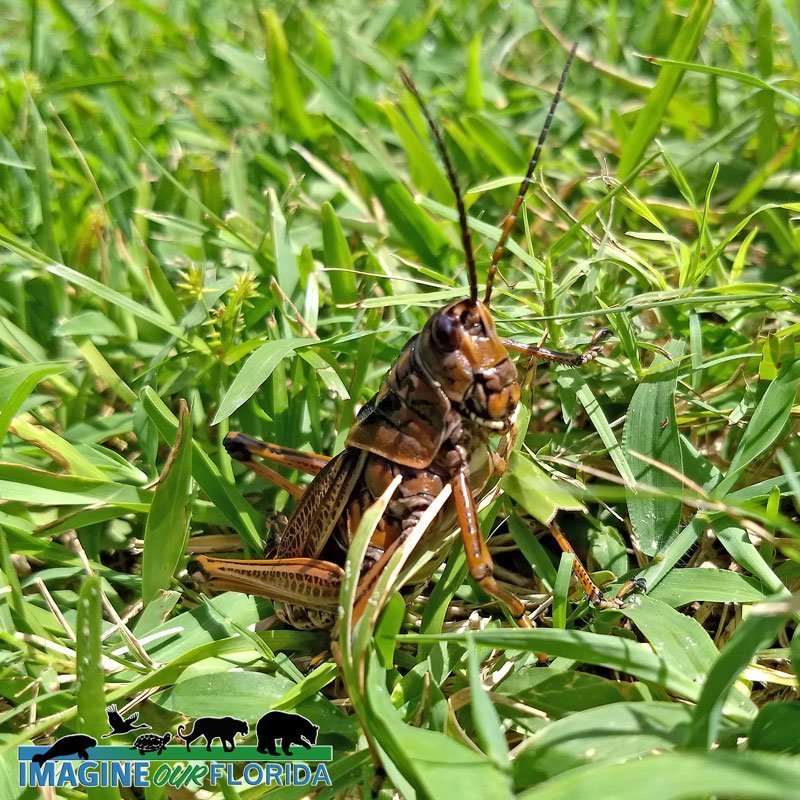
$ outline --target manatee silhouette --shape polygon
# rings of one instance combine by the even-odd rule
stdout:
[[[34,763],[42,764],[50,760],[77,754],[84,760],[88,760],[89,757],[87,751],[89,748],[97,746],[97,740],[90,736],[83,734],[72,734],[61,737],[43,754],[35,754],[32,759]]]

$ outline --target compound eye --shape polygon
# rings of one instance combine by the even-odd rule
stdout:
[[[447,314],[442,314],[433,321],[432,330],[432,337],[435,345],[441,350],[447,352],[452,352],[458,349],[461,337],[461,325],[459,320]]]

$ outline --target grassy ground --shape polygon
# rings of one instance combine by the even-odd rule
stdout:
[[[321,727],[320,743],[335,746],[330,796],[566,798],[800,797],[800,707],[792,661],[800,565],[797,325],[800,239],[797,223],[800,19],[796,2],[571,4],[487,3],[278,4],[118,2],[101,5],[7,2],[0,42],[0,551],[0,741],[2,798],[33,797],[18,787],[16,746],[76,732],[105,733],[105,704],[133,705],[157,733],[188,718],[229,714],[254,721],[271,707],[299,711]],[[603,324],[617,332],[601,358],[582,371],[540,368],[532,375],[531,420],[504,494],[483,512],[502,580],[514,585],[538,619],[536,631],[515,630],[468,579],[459,547],[404,618],[402,603],[391,598],[375,632],[362,626],[341,643],[343,676],[332,659],[307,667],[327,643],[320,633],[253,627],[270,613],[269,602],[231,593],[207,597],[190,555],[210,551],[258,553],[266,515],[291,509],[291,499],[232,464],[219,444],[230,428],[289,446],[333,453],[401,347],[438,305],[465,293],[466,280],[451,196],[422,119],[396,73],[405,63],[441,121],[467,200],[482,276],[574,36],[582,43],[496,300],[501,334],[576,350]],[[557,493],[542,471],[573,493],[559,521],[601,582],[643,574],[650,588],[621,612],[590,610],[536,518]],[[307,789],[218,787],[196,797],[301,797]],[[383,765],[373,768],[367,736]]]

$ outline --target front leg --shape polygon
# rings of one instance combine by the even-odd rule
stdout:
[[[614,333],[610,329],[602,328],[596,332],[591,341],[588,349],[580,353],[570,353],[552,350],[548,348],[519,342],[506,338],[501,339],[507,349],[541,360],[553,363],[577,367],[585,365],[599,355],[604,341]]]
[[[461,536],[464,546],[471,576],[480,585],[482,589],[505,605],[521,627],[534,627],[525,614],[524,606],[517,596],[499,586],[493,576],[493,561],[481,534],[474,501],[468,479],[466,467],[462,467],[452,481],[452,486]]]

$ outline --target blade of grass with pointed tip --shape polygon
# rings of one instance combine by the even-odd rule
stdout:
[[[125,403],[131,405],[136,402],[137,395],[118,374],[91,340],[86,338],[76,343],[79,351],[92,371],[100,381],[108,385],[111,390]]]
[[[449,245],[448,240],[437,226],[422,210],[409,193],[408,189],[397,181],[383,181],[373,178],[370,183],[372,189],[379,199],[386,212],[387,219],[397,228],[405,245],[412,248],[427,266],[436,269],[440,269]]]
[[[354,303],[358,298],[358,294],[354,270],[354,262],[343,231],[332,205],[326,201],[321,207],[321,215],[324,259],[327,269],[333,297],[336,304]]]
[[[298,76],[290,55],[289,44],[282,24],[276,10],[270,8],[261,11],[261,18],[267,37],[267,55],[272,78],[272,94],[277,118],[281,114],[285,115],[284,128],[298,138],[312,140],[316,138],[315,127],[305,110],[304,99]]]
[[[476,800],[512,798],[510,781],[490,760],[440,732],[413,727],[404,723],[397,710],[392,704],[385,686],[385,676],[376,666],[371,665],[366,687],[372,728],[379,743],[412,786],[418,798],[457,797],[461,800]]]
[[[644,105],[638,113],[634,126],[628,141],[624,142],[618,172],[621,179],[626,178],[641,161],[646,149],[660,126],[668,104],[674,94],[683,75],[683,70],[677,67],[671,66],[663,68],[658,77],[655,86],[650,92]],[[694,0],[670,49],[669,56],[673,60],[686,61],[694,56],[711,14],[714,5],[713,0]]]
[[[471,694],[470,710],[473,722],[476,730],[478,743],[497,768],[505,773],[509,771],[509,760],[508,747],[498,713],[491,701],[481,680],[478,652],[474,642],[470,641],[467,646],[468,662],[468,672]]]
[[[800,360],[792,359],[782,367],[774,380],[770,383],[747,424],[724,479],[715,489],[716,496],[722,496],[731,490],[743,472],[775,442],[788,421],[800,381]]]
[[[690,707],[680,704],[665,702],[628,702],[622,701],[578,710],[545,726],[517,750],[513,763],[515,781],[518,786],[523,787],[541,783],[560,774],[599,763],[626,761],[645,756],[655,751],[670,751],[680,746],[683,732],[691,719]],[[562,690],[566,695],[571,689],[566,681]],[[570,673],[562,677],[581,676],[581,673]]]
[[[519,795],[517,800],[575,800],[580,797],[609,798],[616,800],[640,800],[643,796],[661,800],[694,800],[699,797],[750,798],[754,800],[798,800],[800,793],[796,788],[800,783],[800,765],[796,759],[771,754],[719,751],[703,755],[681,752],[651,755],[624,763],[606,763],[567,772]]]
[[[224,481],[218,469],[198,443],[192,441],[192,470],[194,478],[211,501],[216,505],[242,537],[245,544],[251,553],[261,553],[264,549],[258,532],[263,526],[263,520],[259,514],[245,502],[237,490]],[[150,387],[146,387],[142,392],[141,399],[144,409],[161,436],[170,444],[175,440],[178,427],[178,420]]]
[[[56,463],[70,474],[103,481],[108,479],[108,474],[92,464],[80,451],[77,447],[52,431],[40,425],[33,425],[21,418],[14,421],[10,427],[11,432],[20,439],[40,449],[50,456]]]
[[[282,291],[286,296],[292,299],[299,282],[299,269],[297,261],[277,195],[273,189],[268,189],[268,194],[272,240],[277,280]]]
[[[101,480],[50,472],[13,463],[0,463],[0,496],[5,501],[18,501],[35,505],[54,505],[115,504],[133,511],[145,511],[149,504],[150,494],[147,490],[110,481],[105,477]]]
[[[191,514],[192,438],[192,422],[186,402],[181,400],[176,436],[154,492],[145,527],[142,561],[142,599],[146,606],[160,590],[169,588],[174,574],[185,552]]]
[[[48,633],[34,611],[34,607],[26,602],[18,575],[11,557],[12,551],[9,545],[9,537],[4,527],[0,523],[0,629],[13,634],[17,632],[11,612],[15,614],[21,629],[47,639]]]
[[[784,613],[774,613],[767,602],[752,610],[750,615],[738,626],[709,671],[686,738],[686,747],[693,749],[710,749],[717,737],[723,705],[735,681],[751,661],[758,651],[773,642],[778,632],[785,623],[788,615]]]
[[[305,700],[313,696],[338,677],[338,668],[335,662],[326,662],[311,672],[271,705],[271,710],[289,710],[295,707]]]
[[[683,61],[670,58],[664,58],[656,56],[645,56],[646,61],[666,67],[672,67],[679,70],[711,75],[754,87],[765,91],[777,94],[793,103],[797,103],[800,97],[772,84],[753,74],[717,66]]]
[[[80,593],[77,605],[76,641],[76,685],[75,692],[77,712],[77,729],[100,740],[101,736],[109,730],[105,713],[106,701],[104,689],[105,678],[102,661],[102,613],[101,582],[99,576],[91,575],[85,578]],[[119,793],[115,788],[95,788],[96,796],[105,800],[119,800]]]
[[[508,468],[502,478],[501,485],[504,491],[529,514],[544,524],[549,524],[559,510],[586,511],[584,505],[564,488],[558,484],[534,463],[530,457],[514,449],[508,456]]]
[[[477,644],[504,650],[538,653],[547,653],[552,656],[560,656],[587,664],[592,664],[618,670],[663,687],[688,700],[696,701],[700,694],[700,688],[681,671],[662,659],[647,646],[625,639],[577,630],[549,629],[506,629],[450,634],[406,634],[401,636],[400,640],[419,642],[435,642],[439,641],[465,643],[471,635]],[[732,707],[727,713],[734,721],[747,722],[750,716]]]
[[[418,131],[426,131],[426,123],[414,101],[405,104],[405,111],[417,124],[417,131],[413,128],[395,105],[388,102],[378,103],[400,139],[406,151],[407,161],[413,182],[423,191],[431,194],[437,201],[447,204],[451,198],[451,189],[433,153],[433,147],[424,145]]]
[[[667,368],[671,361],[665,356],[658,354],[633,394],[623,429],[622,443],[635,483],[626,487],[626,500],[632,526],[643,552],[651,556],[663,549],[678,534],[682,503],[673,496],[683,488],[679,480],[658,466],[662,464],[682,475],[683,462],[675,410],[675,396],[680,360],[685,348],[683,341],[670,341],[665,348],[674,366]],[[671,493],[673,497],[650,496],[633,488],[638,482]],[[658,463],[650,464],[635,455],[640,453]]]
[[[406,605],[405,600],[399,592],[393,592],[383,604],[372,638],[377,656],[383,668],[390,671],[394,666],[394,659],[397,637],[406,615]]]
[[[559,370],[559,384],[570,382],[575,393],[593,424],[609,455],[626,486],[633,486],[634,478],[623,449],[617,439],[600,404],[589,386],[577,370],[572,370],[570,374],[563,370]]]
[[[253,396],[272,373],[278,364],[300,347],[310,344],[314,340],[297,338],[269,340],[261,345],[246,361],[225,394],[211,424],[216,425],[226,419]]]
[[[660,657],[700,687],[705,683],[708,665],[713,663],[719,654],[709,635],[695,619],[673,609],[665,604],[646,595],[638,595],[626,601],[626,608],[621,612],[633,621]],[[756,706],[745,696],[738,693],[729,700],[729,707],[751,716],[756,714]]]
[[[765,599],[764,593],[758,586],[756,580],[723,569],[701,568],[672,569],[652,590],[648,588],[648,596],[673,607],[677,607],[696,602],[727,602],[750,603]]]
[[[170,320],[113,289],[42,254],[20,242],[16,238],[0,229],[0,244],[16,254],[28,259],[35,265],[45,269],[50,273],[86,290],[99,297],[179,338],[185,338],[184,332]],[[199,346],[201,351],[208,352],[207,346],[195,336],[192,340],[193,346]]]
[[[728,518],[723,517],[712,523],[712,527],[719,541],[728,552],[736,563],[754,575],[764,586],[768,594],[788,596],[790,592],[752,543],[745,528],[732,524]]]
[[[64,372],[69,366],[68,362],[45,362],[7,367],[0,370],[0,446],[4,442],[9,426],[15,415],[37,384],[46,378]]]
[[[552,622],[554,628],[565,629],[567,624],[567,609],[569,590],[574,559],[574,554],[565,552],[561,556],[553,589]]]

